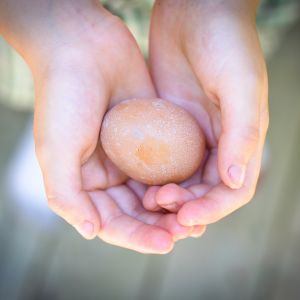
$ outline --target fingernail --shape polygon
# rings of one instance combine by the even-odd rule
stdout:
[[[92,223],[88,221],[85,221],[78,226],[76,226],[77,231],[85,238],[89,239],[94,237],[94,227],[93,223]]]
[[[230,178],[232,182],[231,188],[237,189],[241,188],[241,187],[243,184],[245,176],[245,167],[243,166],[235,165],[231,165],[228,170],[228,173]]]
[[[194,238],[198,238],[202,236],[206,231],[206,226],[199,225],[197,226],[198,227],[194,226],[195,231],[190,234],[190,237]]]

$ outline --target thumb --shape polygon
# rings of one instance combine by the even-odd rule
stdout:
[[[218,164],[220,175],[224,183],[231,188],[238,189],[242,187],[244,181],[248,163],[255,150],[258,146],[259,138],[259,122],[260,100],[261,96],[260,87],[260,83],[255,80],[246,80],[244,77],[243,83],[238,86],[231,84],[227,85],[219,94],[221,109],[222,130],[218,147],[219,151],[218,156]],[[238,79],[234,83],[242,81]]]
[[[37,150],[39,162],[42,170],[48,203],[49,207],[57,214],[64,219],[70,224],[86,239],[91,239],[95,237],[100,229],[100,217],[87,192],[82,189],[80,169],[80,161],[76,161],[76,158],[65,156],[63,152],[55,153],[55,150],[49,146],[44,150]]]
[[[35,107],[34,124],[34,129],[36,152],[43,175],[45,187],[49,205],[52,210],[76,228],[81,235],[88,239],[96,237],[100,228],[100,216],[88,194],[83,188],[82,183],[82,174],[81,170],[82,164],[88,154],[86,152],[87,147],[92,148],[94,140],[95,147],[98,139],[99,130],[101,119],[105,105],[95,105],[96,99],[93,103],[94,98],[105,99],[103,95],[97,95],[93,97],[81,86],[90,85],[87,79],[83,80],[81,76],[83,72],[74,72],[70,74],[64,70],[56,70],[55,73],[48,77],[41,83],[37,87],[37,99]],[[89,148],[89,153],[93,150]]]

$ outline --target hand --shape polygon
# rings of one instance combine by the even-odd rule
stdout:
[[[160,97],[172,101],[188,110],[198,121],[207,138],[207,151],[205,160],[197,173],[187,181],[179,185],[171,184],[161,187],[150,187],[144,199],[144,205],[147,209],[155,211],[164,208],[178,213],[178,222],[183,225],[209,224],[222,218],[248,202],[254,194],[261,164],[262,151],[268,125],[267,78],[265,65],[255,27],[256,4],[251,0],[207,1],[157,0],[153,11],[150,38],[150,63],[154,82]]]
[[[155,92],[143,58],[132,36],[120,20],[113,16],[95,1],[66,1],[56,2],[47,13],[42,8],[47,6],[43,0],[36,3],[36,14],[21,26],[23,32],[13,36],[6,34],[7,38],[23,56],[31,68],[34,77],[36,92],[36,98],[34,128],[37,155],[42,169],[48,201],[51,208],[79,231],[85,238],[92,238],[97,235],[102,239],[110,243],[145,253],[165,253],[171,250],[175,240],[188,236],[192,229],[178,224],[175,214],[168,214],[148,212],[142,207],[142,200],[146,187],[127,178],[111,163],[102,150],[99,141],[99,134],[103,116],[110,107],[124,99],[139,97],[155,97]],[[204,226],[196,226],[195,231],[204,231]],[[21,15],[24,9],[17,5]],[[41,20],[43,15],[49,19]],[[34,27],[32,22],[41,26]],[[26,6],[28,2],[20,4]],[[21,16],[17,21],[22,21]]]

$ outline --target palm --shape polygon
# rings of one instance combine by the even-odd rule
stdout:
[[[203,131],[206,138],[206,151],[203,161],[201,165],[194,175],[178,185],[185,188],[192,193],[187,194],[183,197],[182,191],[172,184],[161,187],[159,191],[159,195],[155,200],[154,198],[156,187],[150,187],[148,193],[149,196],[145,199],[144,204],[147,209],[157,211],[162,207],[176,213],[186,200],[191,200],[197,197],[201,197],[221,182],[218,170],[218,145],[221,129],[221,116],[219,106],[213,103],[205,94],[202,89],[198,84],[197,79],[193,77],[193,84],[191,84],[191,78],[190,73],[185,74],[182,72],[177,79],[177,73],[171,79],[168,75],[165,79],[173,85],[168,85],[168,89],[165,88],[159,89],[159,95],[164,98],[184,108],[194,116]],[[159,82],[163,82],[165,73],[159,72]],[[181,81],[189,82],[189,86],[183,86],[177,83]],[[173,65],[170,65],[170,70]],[[156,66],[155,68],[160,68]]]
[[[142,205],[142,200],[145,194],[146,186],[133,180],[128,179],[125,175],[120,172],[107,157],[101,148],[99,143],[93,154],[82,167],[82,178],[84,189],[88,192],[100,215],[101,219],[101,230],[98,236],[103,240],[112,244],[132,249],[144,253],[164,253],[170,251],[174,240],[187,236],[191,230],[179,225],[174,214],[167,214],[150,212],[146,211]],[[203,227],[199,227],[197,231],[203,231]]]

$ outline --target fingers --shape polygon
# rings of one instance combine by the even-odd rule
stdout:
[[[131,179],[129,179],[126,184],[136,195],[138,199],[142,199],[146,191],[147,187],[146,185]]]
[[[158,227],[146,224],[131,217],[127,215],[121,215],[113,219],[105,225],[104,229],[99,232],[99,237],[108,243],[126,248],[137,251],[142,253],[151,254],[164,254],[168,253],[173,249],[174,243],[171,234],[164,230]]]
[[[260,106],[262,99],[262,83],[257,79],[248,79],[246,75],[242,80],[234,80],[240,84],[228,84],[221,92],[220,98],[222,118],[222,131],[219,143],[219,153],[218,162],[220,175],[224,183],[230,188],[235,189],[241,188],[244,182],[248,164],[250,159],[257,149],[260,138]]]
[[[50,208],[72,225],[86,238],[94,238],[98,233],[100,226],[100,220],[99,215],[88,195],[83,189],[81,177],[81,166],[83,161],[87,160],[96,147],[101,119],[105,109],[105,100],[102,105],[97,105],[95,109],[91,110],[90,106],[95,106],[94,101],[101,99],[106,99],[105,95],[95,90],[91,92],[79,87],[84,86],[90,86],[93,82],[92,78],[97,79],[96,75],[91,73],[89,78],[85,73],[86,69],[80,70],[80,72],[70,72],[69,67],[58,67],[39,82],[38,82],[34,124],[36,151],[43,175],[48,200]]]
[[[196,199],[187,203],[179,210],[178,215],[178,220],[180,224],[187,226],[191,226],[199,224],[210,224],[218,221],[249,202],[254,195],[255,187],[255,183],[250,182],[249,186],[245,183],[243,187],[237,190],[233,190],[222,183],[221,183],[215,187],[202,197]]]
[[[177,213],[180,208],[187,202],[195,199],[195,197],[201,197],[211,189],[211,185],[205,184],[199,184],[193,185],[188,188],[184,188],[179,185],[171,183],[161,187],[150,187],[147,191],[145,195],[143,200],[143,204],[146,209],[150,211],[160,211],[162,208],[170,212]]]
[[[157,213],[145,212],[138,216],[138,219],[146,223],[155,225],[167,231],[171,234],[174,241],[180,240],[185,238],[191,235],[193,231],[193,227],[189,227],[181,225],[178,223],[176,214],[166,213],[167,214]],[[199,231],[199,228],[196,230]]]
[[[252,196],[243,188],[234,191],[222,183],[202,197],[187,203],[179,210],[178,215],[178,220],[180,224],[187,226],[191,226],[199,224],[210,224],[216,222],[231,213],[235,210],[244,205],[250,200]]]
[[[127,186],[123,184],[123,186],[112,187],[105,192],[111,197],[121,210],[124,213],[146,224],[153,225],[157,226],[165,230],[170,233],[174,241],[180,239],[187,237],[191,231],[192,228],[190,228],[180,225],[178,222],[175,214],[171,214],[155,213],[146,211],[142,206],[140,201],[135,192]]]
[[[237,209],[248,203],[252,198],[255,192],[257,182],[259,174],[261,162],[263,146],[267,128],[265,124],[266,120],[265,119],[260,121],[260,126],[262,129],[260,134],[261,136],[258,146],[258,148],[253,156],[250,160],[247,171],[244,184],[240,189],[236,189],[234,190],[230,188],[223,183],[221,183],[214,187],[204,195],[199,197],[198,198],[187,203],[178,211],[178,220],[180,224],[187,226],[191,226],[199,224],[208,224],[213,223],[223,218]]]
[[[145,211],[140,202],[135,192],[131,189],[126,186],[119,186],[111,188],[106,191],[114,200],[118,205],[121,210],[128,215],[134,217],[140,221],[150,225],[155,225],[160,227],[168,231],[172,236],[174,240],[180,239],[188,236],[192,228],[188,228],[181,225],[178,222],[175,214],[164,214],[160,212],[155,212]],[[133,186],[132,182],[130,186]]]
[[[101,215],[102,225],[99,235],[100,238],[108,243],[133,250],[143,253],[154,254],[164,254],[170,252],[174,246],[174,242],[171,234],[158,226],[148,224],[135,218],[135,217],[125,214],[113,200],[109,194],[100,191],[90,193],[92,199]],[[117,191],[115,189],[114,194],[116,195]],[[154,218],[156,222],[158,218]],[[126,208],[130,211],[129,207]]]
[[[170,212],[177,213],[184,203],[185,203],[203,195],[209,190],[210,186],[203,184],[199,184],[191,187],[192,192],[188,189],[186,189],[176,184],[168,184],[161,187],[150,187],[147,192],[143,200],[143,204],[146,209],[153,211],[158,211],[162,209],[162,208]],[[175,241],[181,239],[188,237],[192,237],[197,238],[203,235],[207,227],[203,225],[189,226],[183,226],[178,223],[177,216],[176,214],[166,214],[160,218],[156,225],[162,226],[166,229],[172,234]],[[144,213],[143,215],[151,214],[149,213]]]
[[[184,203],[194,199],[194,194],[189,191],[175,184],[167,184],[159,189],[156,194],[156,201],[159,206],[164,208],[171,212],[177,212],[179,209]]]
[[[143,204],[144,208],[150,211],[157,211],[161,210],[161,208],[156,199],[156,194],[160,188],[159,186],[152,186],[148,188],[143,198]]]

